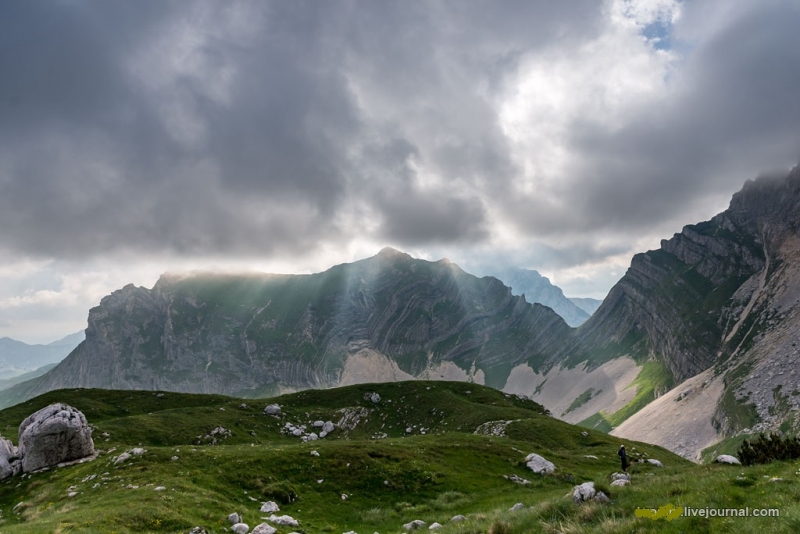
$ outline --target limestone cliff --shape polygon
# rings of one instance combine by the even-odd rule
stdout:
[[[528,304],[493,277],[476,278],[445,259],[431,264],[391,249],[384,249],[378,256],[311,275],[221,275],[163,276],[151,290],[129,285],[104,298],[90,313],[86,339],[65,361],[35,383],[26,384],[23,398],[53,389],[77,387],[167,390],[253,396],[297,389],[327,387],[353,382],[357,365],[367,365],[382,357],[403,377],[452,378],[455,368],[462,377],[502,388],[513,364],[539,358],[546,348],[570,335],[570,328],[550,308]]]

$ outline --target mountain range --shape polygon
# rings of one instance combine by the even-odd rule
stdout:
[[[30,378],[30,374],[38,369],[58,363],[66,357],[84,338],[84,332],[80,331],[48,344],[29,344],[6,337],[0,338],[0,381],[7,381],[24,374]]]
[[[535,270],[510,267],[501,267],[488,270],[485,274],[495,277],[511,288],[513,295],[525,295],[527,301],[548,306],[561,316],[569,326],[576,327],[584,323],[597,309],[602,301],[590,298],[567,298],[560,287],[552,284],[548,278],[543,276]]]
[[[219,393],[249,397],[367,382],[430,379],[471,381],[531,397],[568,422],[659,444],[692,459],[724,438],[770,429],[795,430],[800,386],[793,367],[797,357],[800,292],[800,172],[796,167],[787,177],[750,180],[732,199],[728,209],[708,221],[686,227],[655,250],[635,255],[629,269],[590,318],[574,329],[549,307],[529,303],[518,282],[505,280],[525,296],[517,296],[495,277],[474,277],[447,260],[427,262],[389,248],[377,256],[310,275],[164,275],[151,290],[130,285],[109,295],[90,311],[86,339],[61,364],[42,376],[0,392],[0,403],[9,405],[53,389],[83,387]]]

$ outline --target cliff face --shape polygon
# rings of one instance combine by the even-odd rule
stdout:
[[[540,356],[550,346],[570,335],[570,328],[549,308],[527,303],[494,278],[477,279],[445,260],[434,263],[418,260],[388,248],[373,258],[339,266],[315,275],[199,275],[181,278],[164,275],[151,290],[130,285],[104,298],[90,313],[86,339],[62,364],[42,378],[26,396],[65,387],[89,387],[127,389],[153,389],[252,396],[287,390],[339,385],[349,361],[355,355],[381,355],[403,374],[430,377],[432,369],[456,365],[466,378],[474,377],[501,388],[513,364]]]
[[[578,340],[565,357],[574,361],[588,358],[596,364],[622,354],[628,354],[641,361],[649,358],[663,360],[676,380],[681,381],[697,374],[734,353],[746,332],[741,327],[744,322],[755,320],[748,305],[750,297],[776,275],[775,266],[785,241],[797,237],[800,208],[800,174],[796,168],[786,179],[762,179],[749,183],[733,197],[729,209],[706,222],[688,226],[668,240],[661,241],[661,249],[635,255],[627,272],[612,290],[592,318],[579,329]]]

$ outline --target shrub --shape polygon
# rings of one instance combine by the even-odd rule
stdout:
[[[800,458],[800,440],[794,436],[783,437],[775,432],[766,437],[762,432],[756,441],[752,442],[744,440],[738,451],[737,456],[743,465],[766,464],[776,460],[780,461]]]

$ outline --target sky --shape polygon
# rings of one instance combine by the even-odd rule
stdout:
[[[48,342],[86,327],[87,312],[105,295],[129,283],[151,288],[161,273],[200,270],[306,273],[371,256],[387,245],[431,261],[446,257],[475,273],[503,265],[537,269],[570,295],[602,298],[626,270],[634,253],[652,249],[685,225],[705,220],[722,211],[748,178],[788,169],[800,162],[800,0],[577,0],[323,1],[9,0],[0,3],[0,334],[31,343]]]

